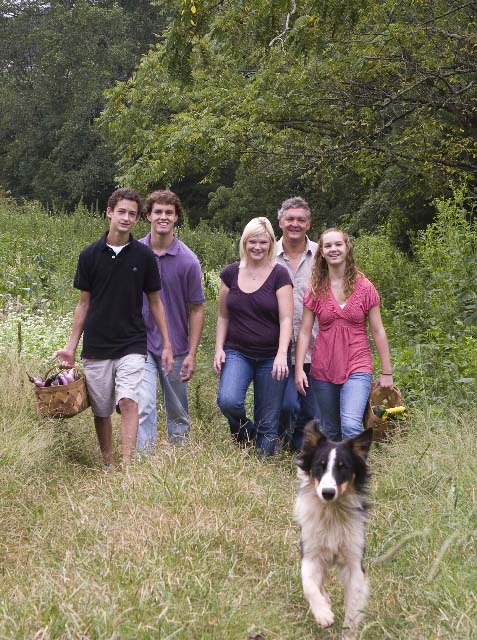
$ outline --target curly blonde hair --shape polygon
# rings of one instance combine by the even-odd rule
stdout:
[[[322,254],[324,237],[327,233],[334,232],[341,233],[347,249],[347,253],[345,265],[345,272],[343,278],[343,290],[346,300],[351,295],[354,289],[357,278],[363,275],[356,267],[352,251],[352,245],[349,236],[343,229],[337,227],[333,227],[325,230],[321,235],[318,242],[318,247],[311,274],[310,283],[310,289],[313,297],[318,298],[325,297],[329,291],[330,283],[328,265]]]

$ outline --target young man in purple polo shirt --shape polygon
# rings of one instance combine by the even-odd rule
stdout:
[[[168,190],[161,190],[150,193],[145,204],[145,213],[151,226],[149,234],[139,241],[151,248],[155,256],[161,278],[161,289],[160,294],[165,309],[169,335],[174,355],[174,367],[166,378],[161,368],[162,339],[153,320],[147,299],[144,297],[143,314],[147,331],[147,348],[146,373],[141,389],[139,405],[139,425],[137,441],[137,450],[147,452],[153,451],[157,440],[157,378],[160,382],[166,415],[168,441],[179,445],[184,441],[190,430],[188,407],[187,384],[196,370],[196,356],[204,324],[204,298],[201,267],[196,255],[174,235],[174,229],[182,214],[181,202],[176,194]]]

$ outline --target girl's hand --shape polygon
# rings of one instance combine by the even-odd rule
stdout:
[[[215,353],[214,360],[213,364],[214,370],[218,375],[221,371],[222,366],[226,359],[226,355],[223,349],[217,349]]]
[[[380,386],[384,388],[391,388],[393,385],[393,376],[391,375],[385,375],[381,374],[378,380],[379,387]]]
[[[288,377],[289,371],[287,361],[287,354],[277,354],[275,358],[272,370],[272,377],[278,380],[283,380]]]
[[[299,371],[295,368],[295,385],[298,392],[302,395],[306,396],[306,390],[308,387],[308,379],[306,374],[303,370]]]

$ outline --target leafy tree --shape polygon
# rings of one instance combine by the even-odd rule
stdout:
[[[184,0],[168,4],[177,13],[162,42],[145,56],[134,75],[108,92],[108,103],[101,119],[110,137],[121,150],[119,162],[120,179],[145,188],[159,180],[169,184],[195,173],[205,182],[219,181],[233,166],[238,187],[248,175],[247,188],[253,194],[253,181],[288,184],[304,194],[320,194],[319,200],[332,200],[332,194],[339,196],[327,218],[353,219],[356,227],[373,228],[392,216],[396,236],[411,228],[424,227],[433,215],[432,198],[448,193],[449,179],[464,179],[473,189],[477,166],[476,125],[476,2],[405,0],[397,5],[394,0],[273,2],[258,0],[252,3]],[[212,207],[225,196],[222,188],[211,200]]]
[[[103,142],[95,121],[104,104],[103,90],[119,79],[126,79],[163,24],[162,11],[145,1],[125,2],[76,0],[46,2],[28,1],[0,2],[0,62],[2,73],[0,88],[0,109],[2,116],[0,127],[0,184],[17,196],[36,198],[47,204],[70,208],[81,199],[90,204],[100,201],[101,205],[114,185],[115,163],[112,152]]]

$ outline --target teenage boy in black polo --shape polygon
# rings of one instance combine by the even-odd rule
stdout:
[[[121,414],[121,445],[123,462],[128,463],[134,451],[138,426],[138,392],[144,373],[146,350],[146,331],[142,316],[142,295],[146,293],[153,316],[163,340],[162,366],[166,376],[171,370],[173,359],[164,310],[159,294],[161,286],[157,265],[153,254],[149,248],[135,240],[130,232],[137,221],[142,208],[142,203],[137,193],[129,189],[118,189],[109,198],[106,214],[110,222],[109,230],[101,239],[86,247],[80,254],[73,286],[80,290],[80,299],[74,314],[72,331],[67,345],[54,353],[53,358],[59,358],[61,367],[74,367],[76,348],[83,333],[82,359],[100,448],[105,466],[112,464],[112,428],[111,415],[117,405]]]

